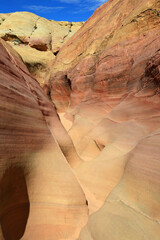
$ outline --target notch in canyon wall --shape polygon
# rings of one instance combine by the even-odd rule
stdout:
[[[51,94],[49,94],[52,101],[55,105],[56,108],[58,112],[61,112],[66,111],[70,103],[70,97],[73,89],[72,87],[72,83],[70,79],[68,77],[66,73],[64,74],[63,72],[59,72],[57,73],[52,75],[50,79],[49,89],[47,92]]]

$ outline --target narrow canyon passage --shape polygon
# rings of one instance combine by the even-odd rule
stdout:
[[[96,10],[86,23],[51,22],[31,13],[25,13],[21,26],[29,31],[20,35],[19,23],[23,13],[16,13],[3,15],[4,20],[0,26],[0,83],[0,240],[136,240],[160,240],[160,234],[160,62],[160,2],[156,0],[135,0],[109,0]],[[12,19],[16,23],[12,30],[12,36],[5,26],[9,26]],[[15,44],[15,39],[19,39],[19,44]]]

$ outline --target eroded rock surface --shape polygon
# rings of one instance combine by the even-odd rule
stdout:
[[[50,72],[50,67],[63,44],[83,25],[83,22],[72,23],[68,22],[58,22],[40,17],[32,13],[26,12],[14,12],[16,13],[4,14],[0,14],[0,37],[11,44],[16,51],[20,54],[23,60],[31,73],[40,83],[43,87],[44,82],[47,82]]]

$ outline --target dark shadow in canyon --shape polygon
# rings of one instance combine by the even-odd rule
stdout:
[[[19,166],[10,166],[5,172],[0,182],[0,221],[3,234],[5,240],[18,240],[23,236],[27,222],[30,207],[28,194],[26,182],[25,175],[23,167]]]

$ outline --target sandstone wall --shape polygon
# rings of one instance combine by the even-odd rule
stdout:
[[[52,103],[48,100],[39,84],[30,74],[18,55],[2,40],[0,42],[0,51],[1,53],[0,64],[0,142],[0,218],[1,232],[0,239],[10,240],[27,239],[75,239],[79,234],[80,229],[85,223],[87,219],[88,213],[85,196],[68,162],[72,165],[78,164],[80,160],[76,153],[70,138],[60,122],[58,116]]]

